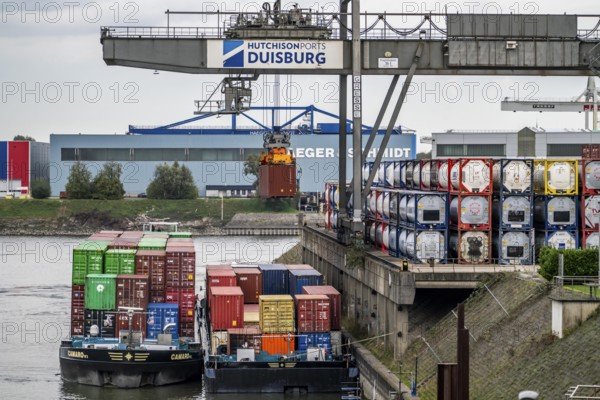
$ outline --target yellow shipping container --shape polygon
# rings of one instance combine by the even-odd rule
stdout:
[[[259,298],[259,311],[260,327],[263,333],[267,334],[272,333],[294,333],[294,303],[293,298],[289,295],[261,295]]]

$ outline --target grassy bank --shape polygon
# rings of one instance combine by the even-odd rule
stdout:
[[[221,208],[223,204],[223,224],[227,223],[236,213],[257,213],[274,212],[291,213],[295,212],[294,201],[282,200],[238,199],[224,199],[222,204],[220,199],[174,200],[161,200],[139,199],[109,201],[101,200],[60,200],[56,199],[36,200],[9,200],[1,199],[0,204],[0,217],[4,219],[40,219],[57,220],[61,218],[69,218],[84,214],[102,214],[112,218],[123,219],[134,219],[141,215],[157,219],[167,218],[182,222],[207,218],[217,222],[221,222]]]

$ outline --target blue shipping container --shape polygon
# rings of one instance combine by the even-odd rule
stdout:
[[[263,294],[270,295],[289,294],[288,277],[288,269],[282,264],[260,264],[259,267],[262,273],[263,281]]]
[[[0,141],[0,180],[7,180],[8,160],[8,143],[5,141]]]
[[[323,277],[318,271],[314,270],[289,270],[289,283],[290,295],[302,294],[302,290],[303,286],[319,286],[323,284]]]
[[[169,330],[173,339],[178,339],[178,304],[156,303],[151,303],[148,305],[147,324],[147,339],[157,339],[159,334],[163,333],[164,326],[173,323],[176,325]]]
[[[327,354],[331,354],[331,337],[329,332],[324,333],[320,332],[321,333],[305,333],[298,335],[298,351],[302,353],[306,353],[308,347],[318,347],[326,350]]]

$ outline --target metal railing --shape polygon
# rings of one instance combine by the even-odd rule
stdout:
[[[263,13],[225,12],[205,12],[167,11],[167,27],[131,26],[127,27],[119,26],[107,26],[101,28],[103,38],[226,38],[228,33],[235,29],[254,28],[260,29],[264,28],[271,29],[275,27]],[[454,14],[424,13],[420,14],[400,13],[361,13],[361,39],[391,40],[408,39],[406,40],[424,39],[443,40],[448,39],[447,26],[447,18]],[[330,39],[340,39],[343,32],[347,32],[348,39],[352,33],[350,23],[345,24],[344,19],[350,20],[351,14],[312,11],[308,10],[311,18],[303,24],[291,25],[299,30],[306,29],[328,29],[331,33]],[[577,38],[584,41],[600,41],[600,15],[578,15],[578,23],[588,28],[577,30]],[[171,15],[183,15],[187,17],[202,17],[198,26],[171,26]],[[507,38],[486,36],[485,39],[501,40]],[[468,39],[476,37],[459,36],[455,39]],[[251,21],[258,21],[255,25]]]
[[[600,385],[577,385],[569,389],[565,395],[565,399],[595,400],[600,400]]]
[[[579,293],[583,295],[589,294],[589,298],[598,299],[598,290],[600,287],[600,280],[598,276],[554,276],[554,286],[559,289],[561,294],[565,294],[568,290],[571,293]],[[577,290],[578,287],[586,290]]]

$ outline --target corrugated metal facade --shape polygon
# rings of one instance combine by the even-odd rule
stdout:
[[[484,157],[505,158],[524,157],[535,158],[558,157],[581,158],[583,144],[600,144],[600,137],[597,132],[589,130],[545,130],[541,128],[524,128],[518,131],[507,132],[493,131],[462,131],[452,130],[444,132],[432,133],[433,144],[432,153],[432,158],[458,157]]]
[[[122,178],[126,193],[135,194],[144,192],[153,177],[156,166],[166,161],[178,161],[190,168],[201,195],[206,195],[206,185],[251,185],[255,178],[243,175],[243,164],[249,153],[261,153],[263,140],[261,135],[144,135],[60,135],[54,134],[50,136],[51,190],[55,196],[65,189],[71,166],[76,159],[86,163],[93,176],[101,169],[104,162],[114,160],[123,166]],[[302,170],[299,190],[306,192],[319,192],[323,190],[326,181],[338,178],[338,135],[294,135],[291,139],[293,152],[297,159],[298,170]],[[412,134],[391,135],[385,160],[413,159],[416,154],[416,136]],[[378,134],[373,147],[378,149],[383,136]],[[352,171],[350,156],[348,157],[348,180]],[[348,153],[351,157],[351,137],[348,141]],[[376,154],[372,151],[367,159],[373,160]],[[366,135],[363,139],[363,145],[367,140]]]
[[[49,161],[50,145],[46,143],[22,141],[0,141],[0,197],[5,192],[11,192],[30,193],[30,183],[37,178],[49,178]]]

